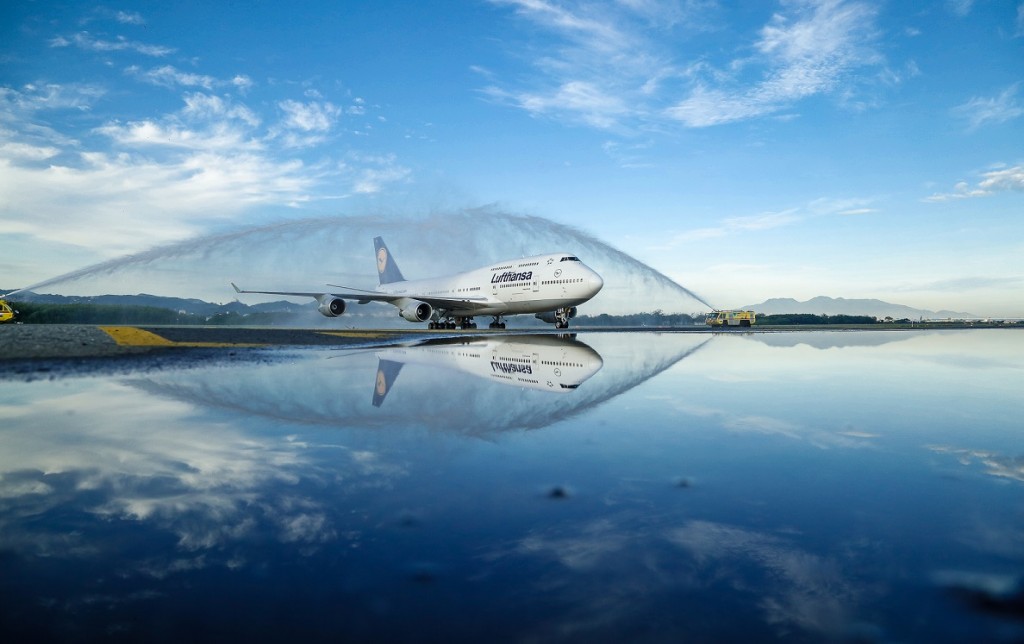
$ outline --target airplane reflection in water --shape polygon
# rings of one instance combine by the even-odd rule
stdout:
[[[593,348],[567,335],[514,335],[465,340],[457,339],[422,345],[386,348],[376,353],[379,360],[373,403],[379,407],[394,384],[402,367],[408,363],[455,370],[502,384],[550,392],[568,393],[573,391],[602,368],[603,360]]]
[[[587,334],[587,344],[569,335],[522,335],[507,339],[486,336],[455,342],[436,340],[408,347],[332,352],[326,360],[323,351],[301,352],[290,362],[224,367],[219,369],[160,373],[128,382],[151,393],[197,405],[301,423],[349,428],[396,429],[413,427],[467,435],[491,435],[508,430],[542,428],[622,394],[682,360],[712,340],[705,334],[649,334],[643,343],[632,342],[627,334]],[[399,365],[401,369],[400,381],[395,385]],[[524,366],[517,374],[511,365]]]

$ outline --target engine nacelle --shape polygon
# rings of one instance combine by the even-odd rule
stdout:
[[[571,319],[577,316],[577,307],[571,307],[571,308],[545,312],[535,314],[535,317],[540,320],[547,323],[554,324],[560,322],[559,317],[559,313],[564,313],[566,322]]]
[[[343,314],[346,308],[345,301],[340,298],[336,298],[328,294],[317,297],[318,304],[318,312],[327,317],[337,317]]]
[[[410,302],[408,308],[401,308],[400,313],[401,317],[410,322],[423,322],[429,320],[433,313],[433,309],[430,304],[423,302]]]

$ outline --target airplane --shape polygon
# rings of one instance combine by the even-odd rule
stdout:
[[[431,374],[436,367],[447,368],[501,384],[514,386],[520,389],[530,389],[563,394],[572,392],[601,369],[604,363],[599,353],[586,344],[564,334],[556,335],[507,335],[443,341],[411,346],[388,347],[377,352],[378,366],[372,403],[376,407],[380,407],[405,364],[414,364],[429,367]]]
[[[502,317],[533,312],[535,317],[560,329],[567,329],[579,306],[592,298],[602,289],[603,279],[571,253],[555,253],[504,261],[466,272],[428,279],[406,280],[381,236],[374,240],[379,286],[373,291],[330,284],[326,286],[341,290],[330,292],[244,290],[232,282],[235,292],[311,297],[318,301],[318,311],[326,317],[338,317],[346,311],[346,299],[363,304],[374,301],[390,303],[397,308],[400,316],[410,322],[428,322],[428,329],[476,329],[475,316],[492,316],[491,329],[505,329],[506,325]]]

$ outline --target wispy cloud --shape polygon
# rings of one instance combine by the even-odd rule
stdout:
[[[719,72],[726,82],[702,80],[686,98],[667,110],[668,115],[692,127],[711,126],[774,113],[790,107],[800,100],[814,95],[831,93],[840,87],[846,75],[856,67],[880,64],[880,57],[872,50],[874,10],[865,4],[833,1],[787,3],[788,13],[777,13],[762,30],[754,48],[759,53],[750,59],[733,61],[731,67],[740,70],[747,68],[758,69],[759,78],[749,85],[729,72]]]
[[[308,132],[318,131],[323,132],[330,130],[341,113],[340,108],[328,102],[318,102],[302,103],[292,100],[287,100],[278,104],[286,116],[284,123],[287,127]]]
[[[856,68],[881,65],[885,63],[873,47],[875,10],[866,4],[839,0],[803,0],[788,2],[743,46],[716,64],[705,51],[688,51],[688,36],[705,28],[722,9],[710,3],[652,3],[645,0],[632,0],[607,4],[561,3],[545,0],[492,0],[495,4],[514,8],[517,16],[540,27],[553,41],[537,38],[523,49],[537,75],[516,89],[496,81],[481,91],[492,100],[518,107],[536,115],[558,118],[601,129],[645,127],[679,124],[688,127],[705,127],[765,116],[789,109],[810,96],[834,93],[848,102],[858,79],[851,79]]]
[[[209,76],[181,71],[170,65],[159,67],[144,71],[140,67],[132,65],[124,71],[129,74],[145,82],[160,86],[171,88],[186,87],[200,87],[209,90],[219,83],[213,77]]]
[[[830,198],[819,198],[801,207],[772,212],[766,212],[755,215],[724,218],[719,225],[689,230],[675,235],[669,239],[666,248],[670,248],[683,243],[699,240],[717,238],[746,233],[768,230],[797,224],[810,218],[834,215],[862,215],[877,212],[876,209],[868,207],[872,200],[851,198],[840,199]]]
[[[980,97],[974,97],[965,103],[953,109],[953,114],[968,121],[969,129],[974,130],[984,125],[1003,123],[1018,118],[1024,114],[1024,107],[1017,99],[1017,93],[1021,83],[1015,83],[1007,88],[996,97],[992,98]]]
[[[101,52],[132,51],[153,57],[163,57],[176,52],[175,48],[149,44],[130,40],[120,35],[114,40],[104,40],[96,38],[86,31],[82,31],[75,34],[69,38],[61,36],[50,39],[50,47],[62,47],[75,46],[86,51]]]
[[[342,113],[341,108],[329,102],[321,101],[302,102],[289,99],[278,103],[278,108],[283,116],[279,122],[270,132],[270,138],[279,138],[285,147],[290,148],[310,147],[322,143],[337,123]]]
[[[120,24],[141,25],[145,24],[145,21],[141,14],[134,12],[116,11],[115,18]]]
[[[796,208],[779,212],[768,212],[757,215],[740,217],[732,217],[723,220],[720,225],[687,231],[674,236],[671,241],[672,245],[684,242],[722,237],[743,232],[766,230],[793,224],[803,219]]]
[[[1009,191],[1019,192],[1024,190],[1024,164],[1011,167],[994,170],[982,174],[981,180],[973,184],[965,181],[957,183],[953,192],[935,194],[925,198],[924,202],[940,202],[988,196]]]

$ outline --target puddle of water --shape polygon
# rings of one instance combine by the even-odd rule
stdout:
[[[1024,335],[1014,331],[734,334],[591,334],[468,339],[385,349],[295,351],[288,360],[3,384],[0,402],[0,632],[21,639],[124,639],[193,637],[195,624],[203,624],[204,638],[306,636],[348,639],[551,640],[1018,640],[1024,636],[1024,445],[1020,391],[1024,391]]]

